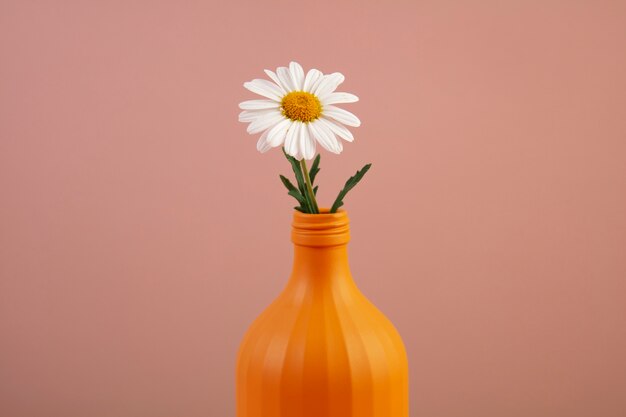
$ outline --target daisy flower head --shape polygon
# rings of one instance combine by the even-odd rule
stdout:
[[[257,79],[244,83],[245,88],[263,97],[262,99],[244,101],[238,105],[243,110],[239,115],[239,121],[249,123],[247,130],[250,134],[262,133],[257,143],[257,149],[263,153],[274,147],[283,146],[286,153],[298,160],[310,160],[315,156],[317,143],[330,152],[338,154],[343,150],[342,139],[351,142],[355,139],[352,134],[345,126],[358,127],[361,121],[353,114],[334,105],[338,104],[358,102],[358,97],[353,94],[335,91],[345,78],[341,73],[324,74],[316,69],[311,69],[305,74],[300,64],[292,61],[288,67],[279,67],[276,71],[264,70],[271,81],[266,79]]]

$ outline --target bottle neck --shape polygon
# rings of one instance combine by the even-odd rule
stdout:
[[[291,240],[294,244],[294,259],[292,275],[292,281],[312,281],[317,283],[330,282],[337,279],[351,280],[351,276],[348,262],[347,245],[350,238],[348,217],[345,211],[341,210],[336,213],[329,213],[327,209],[321,209],[319,214],[306,214],[295,211],[292,226]]]
[[[312,278],[318,280],[334,279],[338,278],[351,276],[348,259],[347,243],[342,245],[323,247],[314,247],[294,245],[294,257],[292,273],[292,277],[306,278]]]

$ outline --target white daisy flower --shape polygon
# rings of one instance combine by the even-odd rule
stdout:
[[[266,99],[244,101],[238,106],[243,110],[239,116],[239,121],[250,123],[247,128],[248,133],[253,134],[261,133],[256,148],[263,153],[274,147],[283,146],[288,154],[299,160],[303,158],[309,160],[316,155],[316,141],[328,151],[338,154],[343,150],[341,139],[351,142],[355,139],[352,134],[344,125],[355,127],[360,126],[360,120],[353,114],[334,105],[336,104],[357,102],[359,97],[349,93],[334,91],[345,79],[341,73],[323,74],[318,69],[312,69],[305,75],[301,65],[292,61],[288,67],[279,67],[275,73],[269,70],[264,71],[272,81],[257,79],[244,83],[245,88]]]

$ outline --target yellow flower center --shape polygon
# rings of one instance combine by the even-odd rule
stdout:
[[[312,121],[320,117],[322,109],[321,103],[315,95],[307,92],[299,91],[293,91],[284,96],[281,101],[282,113],[288,118],[295,121],[308,122]]]

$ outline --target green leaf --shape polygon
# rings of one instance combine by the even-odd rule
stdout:
[[[313,189],[313,192],[315,196],[317,193],[317,189],[318,191],[319,186],[315,186]]]
[[[287,189],[288,191],[288,195],[294,197],[301,205],[303,209],[306,204],[306,201],[303,196],[299,191],[291,182],[291,181],[282,175],[279,175],[280,178],[283,184]]]
[[[364,166],[361,170],[357,171],[355,175],[349,178],[346,182],[343,189],[339,193],[332,206],[329,213],[335,213],[344,204],[343,200],[348,192],[357,185],[370,168],[372,164],[370,163]]]
[[[286,153],[285,149],[283,147],[283,152],[285,156],[290,163],[300,190],[303,193],[305,185],[304,177],[299,163],[295,158]]]
[[[306,187],[303,173],[301,169],[299,161],[287,153],[283,146],[282,150],[286,158],[290,163],[298,184],[298,189],[300,194],[304,199],[305,203],[301,203],[302,207],[306,213],[312,213],[312,205],[308,198],[308,194],[305,187]]]
[[[297,190],[297,188],[293,185],[289,179],[282,175],[279,175],[280,178],[282,182],[288,190],[289,191],[293,190]]]
[[[321,156],[319,153],[315,158],[309,170],[309,175],[311,183],[311,184],[315,184],[314,183],[316,176],[320,169],[319,167]]]
[[[304,197],[300,194],[298,190],[294,189],[289,191],[288,194],[289,195],[293,197],[299,202],[303,205],[306,204],[306,201]]]

